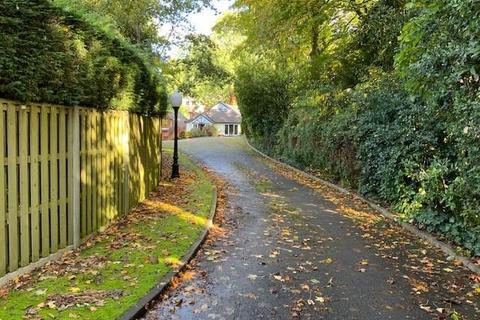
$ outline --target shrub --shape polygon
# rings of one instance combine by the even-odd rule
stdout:
[[[346,102],[333,96],[324,98],[320,106],[305,105],[294,108],[290,113],[284,124],[277,134],[277,142],[275,150],[276,155],[283,160],[308,170],[316,172],[327,179],[350,186],[355,184],[358,177],[358,166],[356,158],[356,147],[354,138],[351,131],[350,114],[346,112],[338,114],[331,111]]]
[[[162,80],[138,50],[121,38],[109,34],[87,22],[80,16],[54,6],[47,0],[5,0],[0,3],[0,89],[0,96],[25,102],[44,102],[68,105],[78,105],[101,108],[127,109],[146,114],[163,114],[166,106],[166,94]]]
[[[245,63],[237,72],[237,77],[235,88],[243,122],[242,127],[244,131],[254,143],[262,147],[266,152],[270,153],[274,150],[275,137],[277,132],[281,127],[288,114],[287,113],[290,103],[288,95],[288,80],[285,74],[264,63],[256,62],[251,64]]]
[[[203,130],[206,132],[207,136],[211,136],[210,137],[214,136],[218,136],[218,131],[216,127],[212,125],[206,125]]]
[[[210,125],[206,125],[202,128],[195,128],[188,132],[188,136],[189,138],[213,136],[216,136],[217,134],[217,130],[214,126]]]
[[[442,1],[409,0],[406,5],[404,1],[377,1],[359,16],[359,24],[339,36],[337,44],[324,47],[323,53],[310,61],[318,72],[312,77],[298,55],[280,57],[265,50],[259,55],[273,58],[270,64],[256,61],[244,64],[239,68],[236,89],[243,118],[245,133],[262,149],[285,161],[357,190],[367,196],[392,206],[407,220],[416,223],[431,232],[437,232],[480,256],[480,155],[480,8],[478,0]],[[289,81],[287,69],[276,69],[280,61],[289,66],[291,73],[305,74],[305,79],[298,77],[297,82]],[[274,44],[282,49],[282,42]],[[277,54],[276,46],[271,50]]]
[[[317,173],[330,180],[351,187],[368,196],[395,207],[406,220],[412,221],[432,232],[439,232],[475,253],[480,255],[480,231],[477,206],[480,178],[478,162],[464,162],[465,155],[475,153],[476,147],[467,151],[448,138],[448,123],[443,118],[443,114],[419,100],[410,98],[401,80],[395,77],[387,76],[361,84],[353,90],[325,99],[321,105],[297,108],[292,111],[277,135],[275,152],[277,157],[300,167]]]
[[[206,136],[205,132],[199,128],[195,128],[189,131],[189,138],[201,137]]]

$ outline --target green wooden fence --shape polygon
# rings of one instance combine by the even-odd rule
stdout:
[[[160,119],[141,116],[120,111],[103,112],[92,109],[40,104],[23,105],[15,102],[0,99],[0,276],[16,270],[73,244],[98,230],[129,210],[148,195],[159,182],[160,174],[161,151]],[[78,218],[78,228],[74,223]]]

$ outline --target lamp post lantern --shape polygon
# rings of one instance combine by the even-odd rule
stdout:
[[[182,94],[177,91],[176,91],[171,95],[170,100],[171,104],[174,111],[174,149],[173,158],[172,173],[171,178],[173,179],[178,178],[180,177],[179,173],[178,154],[178,110],[182,103]]]

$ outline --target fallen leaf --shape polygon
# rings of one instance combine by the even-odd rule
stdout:
[[[36,291],[35,290],[35,295],[39,296],[44,295],[46,294],[47,290],[48,289],[40,289]]]
[[[272,276],[275,277],[273,278],[279,281],[283,281],[282,282],[285,280],[281,277],[283,276],[277,275]]]
[[[325,298],[320,296],[317,296],[315,299],[315,301],[319,302],[323,304],[325,302]]]
[[[253,281],[257,279],[257,275],[251,274],[249,274],[247,278]]]
[[[431,312],[432,311],[431,308],[432,307],[421,305],[419,305],[420,309],[424,310],[428,312]]]
[[[310,286],[309,288],[308,284],[302,284],[301,287],[303,290],[308,291],[310,290]]]

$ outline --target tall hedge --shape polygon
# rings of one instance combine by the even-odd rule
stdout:
[[[53,5],[49,0],[2,0],[0,4],[0,97],[28,102],[43,102],[67,105],[78,105],[90,107],[129,110],[145,114],[162,114],[166,107],[166,94],[162,78],[151,68],[141,52],[124,40],[89,23],[80,15],[66,11]]]
[[[275,140],[275,134],[282,124],[288,115],[289,104],[288,87],[288,77],[283,73],[277,70],[270,68],[262,63],[254,62],[256,63],[245,63],[237,72],[237,79],[235,84],[235,88],[239,101],[239,105],[243,120],[242,126],[245,133],[260,147],[268,153],[272,153]]]

